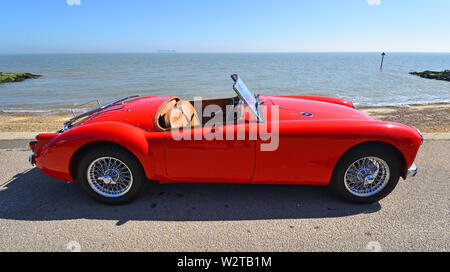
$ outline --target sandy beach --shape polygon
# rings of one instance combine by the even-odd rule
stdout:
[[[54,132],[62,128],[64,121],[68,120],[72,115],[55,114],[57,115],[42,115],[27,113],[4,113],[0,112],[0,132]]]
[[[415,105],[400,107],[389,106],[387,107],[375,107],[359,108],[358,110],[362,111],[372,116],[381,120],[401,123],[413,126],[425,133],[446,133],[450,132],[450,104],[446,103],[441,104]],[[63,122],[69,119],[71,115],[58,114],[50,115],[42,115],[26,113],[5,113],[0,111],[0,133],[9,132],[7,133],[22,132],[53,132],[63,128]]]
[[[401,123],[413,126],[425,133],[446,133],[450,132],[450,103],[437,103],[439,104],[417,105],[413,105],[402,107],[396,107],[392,106],[384,107],[374,107],[360,108],[360,110],[374,117],[384,121],[389,121]]]

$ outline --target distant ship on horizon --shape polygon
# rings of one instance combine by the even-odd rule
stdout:
[[[168,54],[174,54],[178,52],[175,50],[158,50],[157,53]]]

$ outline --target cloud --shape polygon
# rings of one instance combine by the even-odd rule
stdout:
[[[374,5],[378,6],[381,5],[381,0],[366,0],[366,1],[369,6],[374,6]]]
[[[66,0],[67,4],[67,5],[72,6],[77,5],[75,6],[80,6],[81,4],[81,0]]]

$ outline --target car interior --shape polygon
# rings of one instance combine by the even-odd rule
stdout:
[[[243,104],[238,97],[218,99],[204,100],[201,101],[202,108],[201,111],[203,113],[206,107],[210,105],[216,105],[220,107],[219,111],[211,113],[212,114],[207,116],[203,115],[200,119],[194,105],[194,101],[183,100],[177,96],[172,96],[162,103],[155,116],[155,126],[158,131],[165,131],[177,128],[181,128],[201,126],[207,125],[208,121],[215,117],[219,112],[223,117],[223,123],[226,123],[232,120],[237,123],[242,117],[241,116],[244,111],[240,110]],[[226,110],[228,106],[232,106],[235,110],[230,113]]]

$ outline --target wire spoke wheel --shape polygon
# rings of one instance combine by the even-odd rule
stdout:
[[[117,198],[126,194],[131,188],[133,184],[133,176],[131,170],[125,163],[118,159],[111,157],[101,157],[91,162],[87,169],[87,180],[90,187],[99,195],[110,198]]]
[[[344,176],[344,183],[347,190],[352,194],[359,197],[370,197],[380,192],[388,184],[390,177],[390,170],[388,164],[383,159],[376,157],[364,157],[352,163],[347,169]]]

